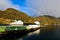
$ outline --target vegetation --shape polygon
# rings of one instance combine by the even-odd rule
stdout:
[[[37,20],[40,21],[42,25],[49,25],[56,24],[60,24],[60,22],[58,18],[52,16],[46,15],[42,16],[40,16],[35,19],[39,19]]]
[[[34,22],[34,18],[29,16],[28,15],[24,13],[11,8],[9,8],[4,11],[0,11],[0,24],[8,24],[14,21],[15,20],[21,20],[26,23],[33,23]]]
[[[0,11],[0,24],[8,24],[14,21],[15,20],[21,20],[26,23],[33,23],[35,21],[39,21],[42,25],[46,25],[47,23],[47,25],[54,24],[60,24],[60,18],[52,17],[54,16],[45,15],[37,17],[32,17],[27,15],[26,13],[22,12],[19,11],[12,8],[9,8],[3,11]]]

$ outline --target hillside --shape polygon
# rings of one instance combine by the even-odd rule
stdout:
[[[46,15],[42,15],[44,16],[40,16],[36,18],[37,20],[41,22],[42,25],[49,24],[47,25],[56,24],[60,24],[60,20],[57,18],[52,16]]]
[[[34,18],[31,17],[24,13],[11,8],[9,8],[4,11],[0,11],[0,17],[1,21],[0,19],[1,22],[0,23],[5,24],[5,21],[3,23],[3,19],[4,20],[8,19],[8,22],[11,23],[13,19],[14,20],[21,20],[26,23],[27,21],[27,23],[30,22],[34,22],[33,18],[34,20]]]
[[[9,8],[3,11],[0,11],[0,24],[8,24],[14,21],[15,20],[21,20],[25,23],[33,23],[35,21],[39,21],[42,25],[49,24],[49,25],[52,24],[60,24],[60,18],[52,17],[54,16],[45,15],[37,17],[32,17],[23,12],[17,10],[12,8]]]

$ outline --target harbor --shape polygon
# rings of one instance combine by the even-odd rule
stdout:
[[[30,32],[31,31],[32,32],[33,31],[41,28],[40,24],[37,20],[35,23],[24,23],[20,20],[18,21],[16,21],[9,24],[0,24],[0,35],[4,35],[12,33],[19,33],[26,32]]]
[[[59,35],[60,31],[59,28],[60,30],[60,26],[52,25],[48,25],[44,28],[37,29],[32,31],[33,30],[27,31],[19,31],[18,33],[14,33],[12,32],[2,36],[0,36],[0,40],[60,40],[60,33]],[[50,30],[49,28],[50,26]],[[48,28],[48,29],[47,30],[47,28]],[[16,32],[16,31],[15,30],[15,32]],[[20,33],[19,34],[19,32],[20,32]]]

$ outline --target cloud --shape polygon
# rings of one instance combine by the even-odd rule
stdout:
[[[33,9],[37,10],[36,13],[37,11],[40,12],[36,14],[39,16],[40,15],[49,15],[53,16],[60,17],[60,0],[26,0],[26,3],[27,7],[33,8]],[[33,12],[33,11],[32,10],[32,12]]]
[[[4,10],[8,8],[14,8],[19,10],[20,6],[19,5],[15,5],[9,0],[0,0],[0,10]]]
[[[21,11],[27,13],[25,14],[31,15],[30,13],[31,13],[30,11],[33,10],[31,8],[19,5],[20,4],[15,5],[17,4],[13,4],[11,0],[0,0],[0,10],[6,10],[8,8],[13,8]],[[22,2],[24,1],[19,0]],[[34,12],[32,12],[32,13],[33,16],[33,14]]]

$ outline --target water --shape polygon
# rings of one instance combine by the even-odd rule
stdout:
[[[47,26],[44,28],[39,29],[35,31],[27,33],[23,33],[21,34],[19,33],[15,34],[5,35],[1,37],[0,36],[0,40],[60,40],[60,26],[52,26],[54,25],[50,26],[51,25]]]

